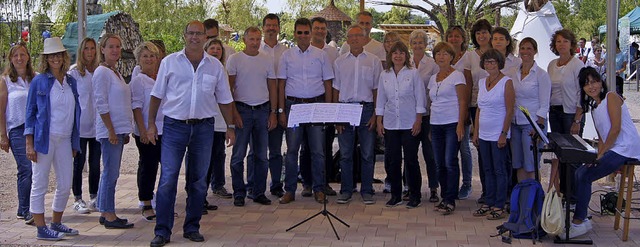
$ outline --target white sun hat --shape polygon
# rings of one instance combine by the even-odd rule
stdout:
[[[44,40],[44,48],[42,53],[40,53],[46,55],[49,54],[53,54],[66,51],[66,49],[63,45],[61,39],[58,37],[51,37],[53,38],[48,38]]]

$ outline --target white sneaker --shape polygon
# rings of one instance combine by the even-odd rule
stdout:
[[[583,235],[587,233],[591,228],[591,224],[589,223],[584,222],[581,224],[577,224],[571,223],[570,231],[569,234],[569,238],[572,239]],[[564,232],[559,235],[559,237],[563,240],[565,240],[566,236]]]
[[[97,204],[97,198],[92,198],[94,199],[90,199],[89,204],[88,202],[87,206],[89,209],[89,210],[97,212],[98,211]]]
[[[77,200],[76,200],[73,205],[73,208],[77,213],[82,214],[86,214],[90,213],[90,209],[88,208],[87,207],[86,203],[81,199]]]

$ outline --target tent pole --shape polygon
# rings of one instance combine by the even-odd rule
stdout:
[[[607,22],[606,43],[607,55],[611,58],[615,58],[617,52],[616,49],[616,42],[615,42],[618,38],[618,5],[619,1],[607,1]],[[615,91],[616,79],[616,73],[608,73],[616,70],[615,65],[615,59],[606,59],[606,77],[607,85],[610,91]]]

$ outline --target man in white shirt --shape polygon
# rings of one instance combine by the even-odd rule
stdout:
[[[213,19],[207,19],[203,21],[203,23],[205,27],[206,38],[207,40],[212,39],[219,39],[219,23],[217,20]],[[230,56],[236,52],[234,48],[224,43],[223,42],[224,56],[221,61],[227,61]]]
[[[333,84],[334,91],[333,102],[360,104],[363,108],[361,116],[360,126],[346,126],[342,125],[336,126],[340,151],[341,185],[340,194],[335,202],[341,204],[348,203],[351,199],[354,186],[353,173],[354,162],[353,158],[356,138],[360,144],[360,150],[362,159],[361,166],[361,194],[364,204],[374,204],[373,194],[374,192],[372,187],[375,158],[374,154],[376,117],[374,113],[379,77],[382,70],[381,62],[374,54],[364,51],[363,47],[366,36],[364,28],[355,24],[347,30],[347,42],[350,46],[350,52],[339,56],[334,65],[335,71],[335,78]]]
[[[373,17],[371,13],[367,11],[362,11],[356,15],[357,24],[365,28],[366,34],[365,41],[364,50],[369,52],[377,56],[382,62],[386,61],[386,53],[383,44],[380,42],[371,38],[370,39],[370,34],[372,27],[373,21]],[[344,54],[350,52],[349,44],[345,42],[342,46],[340,50],[340,54]]]
[[[266,186],[266,180],[268,169],[267,151],[268,141],[268,132],[276,127],[277,123],[276,115],[277,101],[277,81],[272,58],[265,54],[259,52],[262,36],[261,30],[256,27],[250,27],[245,30],[243,37],[246,49],[230,56],[227,65],[231,90],[235,100],[235,106],[233,111],[237,137],[231,157],[231,170],[234,202],[234,206],[244,206],[244,200],[247,193],[246,186],[244,182],[244,166],[243,162],[247,154],[247,148],[251,140],[254,149],[253,158],[254,169],[252,190],[254,202],[264,205],[270,205],[271,201],[264,194]]]
[[[299,18],[294,25],[294,36],[298,45],[286,51],[281,56],[278,67],[278,78],[284,83],[279,83],[278,94],[279,98],[278,103],[279,108],[286,107],[285,114],[279,115],[279,123],[286,128],[288,114],[292,104],[300,104],[322,102],[331,102],[331,82],[334,76],[327,54],[321,50],[310,45],[311,22],[305,18]],[[324,188],[325,182],[324,175],[324,126],[312,125],[294,127],[286,129],[287,153],[285,163],[286,168],[285,179],[285,193],[280,199],[280,203],[285,204],[295,200],[295,192],[297,187],[298,157],[303,134],[307,135],[309,141],[313,179],[312,185],[316,201],[321,203],[325,201]]]
[[[156,225],[154,230],[155,236],[150,246],[162,246],[170,241],[174,219],[177,184],[183,158],[187,152],[186,186],[188,197],[182,236],[194,242],[204,242],[204,237],[199,233],[200,221],[206,193],[206,176],[210,161],[213,138],[214,115],[221,114],[215,110],[214,105],[218,104],[226,123],[232,123],[231,106],[233,100],[229,87],[227,75],[221,63],[215,58],[205,53],[202,47],[206,40],[204,26],[200,21],[191,21],[184,30],[185,49],[168,56],[161,62],[156,81],[151,93],[147,135],[151,143],[155,145],[157,131],[155,122],[160,102],[163,102],[164,121],[162,143],[161,172],[156,195]],[[226,136],[230,146],[235,142],[234,126],[229,124]]]
[[[268,144],[268,148],[269,152],[268,157],[270,175],[271,179],[270,190],[271,194],[279,198],[284,195],[283,184],[281,181],[282,171],[284,165],[282,153],[282,148],[283,136],[285,131],[285,127],[276,124],[276,127],[269,131]],[[278,42],[278,35],[280,31],[280,19],[276,14],[270,13],[263,18],[263,32],[264,38],[260,46],[259,53],[268,55],[273,60],[274,71],[278,72],[278,65],[281,54],[289,48]],[[250,149],[247,158],[247,192],[251,191],[253,186],[254,167],[253,148],[250,143]],[[271,108],[276,111],[276,116],[284,113],[283,108]],[[277,92],[276,93],[277,100]]]

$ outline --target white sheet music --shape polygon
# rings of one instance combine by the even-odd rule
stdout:
[[[304,123],[348,123],[351,125],[359,125],[363,107],[359,104],[333,103],[310,103],[308,104],[300,104],[292,105],[289,114],[287,127],[292,128]]]

